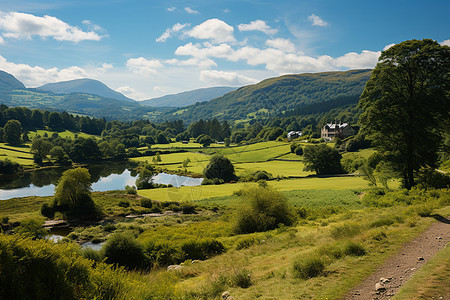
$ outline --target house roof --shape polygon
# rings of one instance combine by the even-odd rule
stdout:
[[[348,123],[341,123],[343,124],[339,123],[340,124],[334,123],[328,123],[323,127],[330,129],[344,128],[349,126]]]

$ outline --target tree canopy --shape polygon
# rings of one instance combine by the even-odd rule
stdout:
[[[86,168],[76,168],[74,169],[70,169],[64,172],[61,177],[55,189],[55,198],[59,205],[64,205],[71,209],[76,209],[84,205],[84,202],[92,202],[90,197],[91,187],[91,176]]]
[[[363,111],[360,120],[362,126],[361,130],[371,139],[403,179],[404,186],[409,189],[415,184],[414,179],[421,167],[436,167],[437,159],[437,153],[442,142],[441,129],[449,118],[450,106],[449,96],[450,84],[450,47],[439,45],[436,41],[426,40],[412,40],[403,42],[383,51],[369,81],[367,83],[359,104]]]
[[[320,145],[305,146],[303,153],[303,160],[305,165],[304,170],[307,171],[315,171],[319,175],[342,173],[341,156],[337,150],[330,147],[325,144],[318,144]]]
[[[16,120],[9,120],[6,124],[3,129],[4,131],[4,140],[8,143],[12,145],[20,145],[21,141],[22,127],[20,122]]]
[[[222,155],[214,155],[210,160],[209,164],[206,167],[203,172],[204,178],[209,179],[215,179],[215,178],[223,180],[225,182],[229,182],[236,179],[235,171],[233,165],[229,159]]]

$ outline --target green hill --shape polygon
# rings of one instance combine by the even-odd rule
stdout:
[[[260,116],[265,117],[273,115],[279,115],[287,111],[298,109],[299,105],[304,105],[328,101],[338,98],[350,96],[359,96],[362,92],[366,83],[370,77],[371,70],[349,70],[351,71],[339,72],[309,73],[294,75],[287,75],[279,77],[267,79],[257,84],[243,87],[235,91],[228,93],[223,96],[207,102],[198,103],[170,113],[166,117],[170,119],[182,119],[188,122],[196,121],[202,118],[207,119],[216,118],[221,121],[226,120],[246,120]]]
[[[18,80],[12,75],[6,72],[0,70],[0,93],[16,89],[25,89],[25,87],[22,82]]]

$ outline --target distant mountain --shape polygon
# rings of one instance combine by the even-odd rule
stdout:
[[[118,92],[113,90],[103,83],[97,80],[85,78],[83,79],[79,79],[73,80],[54,83],[50,83],[37,88],[38,89],[44,91],[50,91],[57,94],[84,93],[96,95],[107,98],[126,101],[135,102],[131,99]]]
[[[322,102],[344,97],[359,97],[371,75],[371,70],[357,70],[287,75],[268,79],[256,84],[243,87],[222,96],[206,102],[199,103],[176,110],[164,117],[168,119],[181,119],[188,123],[202,119],[209,119],[216,118],[220,121],[229,120],[249,121],[256,118],[283,114],[298,109],[300,105],[305,105]]]
[[[0,71],[0,91],[8,91],[18,89],[25,89],[25,85],[14,77],[14,76],[6,72],[2,71]]]
[[[227,93],[238,89],[234,87],[212,87],[210,88],[205,88],[173,94],[147,100],[140,101],[141,104],[148,106],[160,107],[164,106],[169,107],[182,107],[194,104],[197,102],[201,102],[208,101],[215,98],[222,96]]]

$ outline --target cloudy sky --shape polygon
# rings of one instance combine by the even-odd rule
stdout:
[[[267,78],[286,74],[374,67],[382,50],[403,40],[430,38],[450,46],[450,2],[446,0],[396,0],[392,1],[330,0],[225,0],[221,1],[199,0],[195,1],[113,0],[0,0],[0,69],[13,74],[28,87],[36,87],[46,83],[87,77],[99,80],[132,99],[141,100],[198,88],[214,86],[240,86],[255,83]]]

